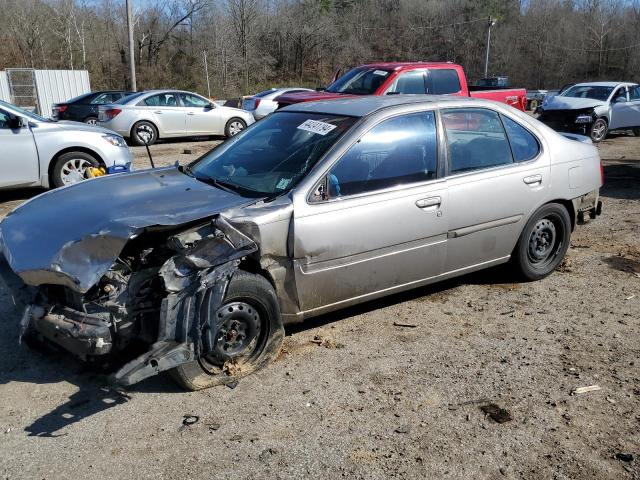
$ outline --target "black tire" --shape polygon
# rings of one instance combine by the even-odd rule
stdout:
[[[139,121],[134,124],[132,128],[130,137],[131,141],[134,145],[143,146],[146,144],[151,145],[155,143],[159,139],[158,131],[155,125],[150,122],[146,121]]]
[[[63,186],[70,185],[86,179],[86,177],[81,178],[83,168],[87,168],[88,166],[99,167],[100,163],[95,157],[85,152],[77,151],[73,151],[62,154],[56,159],[51,176],[51,183],[56,188]],[[77,181],[71,181],[75,179]]]
[[[634,136],[639,137],[640,137],[640,127],[637,127],[632,129]]]
[[[608,124],[605,118],[600,117],[595,120],[589,129],[589,136],[594,143],[598,143],[606,138],[608,131]]]
[[[231,279],[221,308],[217,310],[219,317],[222,312],[230,311],[233,305],[248,305],[256,310],[248,315],[258,314],[260,328],[254,339],[241,354],[235,357],[235,361],[227,362],[224,357],[218,356],[214,358],[202,358],[179,366],[169,371],[170,375],[179,385],[188,390],[194,391],[218,385],[230,384],[249,374],[266,366],[276,358],[280,351],[284,335],[284,330],[276,294],[270,283],[262,276],[238,270]],[[234,319],[232,314],[229,319]],[[250,310],[245,309],[245,313]]]
[[[562,205],[554,203],[549,203],[538,209],[531,217],[524,228],[512,255],[512,263],[516,271],[521,278],[531,281],[544,278],[553,272],[560,264],[564,258],[569,247],[571,232],[571,220],[567,209]]]
[[[539,101],[536,99],[534,99],[529,102],[529,107],[528,109],[532,111],[535,111],[539,105]]]
[[[97,117],[93,116],[89,116],[83,120],[84,123],[93,125],[97,125],[98,119]]]
[[[225,134],[227,138],[229,138],[239,133],[247,127],[246,123],[243,119],[236,117],[232,117],[227,123],[225,127]]]

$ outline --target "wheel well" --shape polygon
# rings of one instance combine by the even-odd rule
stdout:
[[[576,221],[576,214],[574,206],[572,200],[559,199],[555,199],[547,203],[554,203],[562,205],[566,208],[571,220],[571,231],[573,231],[575,227]]]
[[[259,275],[263,277],[271,284],[274,289],[276,288],[275,283],[272,278],[268,271],[264,270],[261,265],[259,261],[255,258],[251,257],[245,257],[241,262],[238,268],[249,273]]]
[[[53,170],[56,163],[59,157],[67,153],[74,152],[82,152],[88,154],[92,156],[98,161],[101,166],[106,167],[104,160],[95,152],[91,149],[79,146],[74,146],[62,150],[56,153],[49,163],[48,170],[48,176],[50,185],[54,184],[53,183]]]

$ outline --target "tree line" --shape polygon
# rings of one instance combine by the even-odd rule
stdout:
[[[462,64],[471,80],[483,77],[489,18],[496,22],[491,31],[489,76],[508,76],[513,85],[531,89],[556,88],[570,82],[594,80],[640,80],[640,0],[133,0],[135,57],[139,89],[172,87],[207,93],[206,59],[211,97],[229,98],[274,86],[325,86],[336,71],[369,62],[388,61],[450,61]],[[3,14],[0,19],[0,68],[88,69],[93,89],[129,88],[126,10],[124,0],[0,0]]]

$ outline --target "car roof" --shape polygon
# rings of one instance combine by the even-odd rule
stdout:
[[[622,85],[624,86],[637,85],[631,82],[585,82],[583,83],[578,83],[572,86],[591,86],[610,87],[614,87]]]
[[[354,98],[334,99],[330,100],[306,102],[291,105],[283,108],[277,111],[294,112],[319,113],[363,117],[382,109],[397,106],[411,104],[418,104],[433,105],[450,102],[454,102],[458,103],[462,100],[467,101],[472,104],[477,103],[487,103],[482,100],[456,96],[436,95],[388,95],[384,96],[369,96]]]
[[[354,68],[376,68],[396,70],[398,69],[421,68],[428,68],[448,66],[451,67],[457,67],[458,65],[451,62],[383,62],[379,63],[374,63],[362,65]]]

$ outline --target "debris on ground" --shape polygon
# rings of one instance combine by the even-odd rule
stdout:
[[[212,431],[216,431],[220,429],[221,428],[221,424],[217,423],[213,422],[215,423],[209,423],[205,425],[207,425],[209,430]]]
[[[408,328],[417,328],[418,326],[419,325],[413,324],[402,323],[396,322],[394,320],[393,324],[394,326]]]
[[[190,426],[198,422],[199,420],[199,416],[193,415],[184,415],[182,424],[184,425],[182,426]]]
[[[493,420],[498,423],[505,423],[513,419],[509,411],[506,410],[493,403],[488,403],[490,404],[482,405],[480,408],[483,412]]]
[[[597,385],[589,385],[591,386],[578,387],[573,390],[572,390],[571,394],[573,395],[597,391],[601,390],[601,387]]]
[[[410,428],[408,425],[404,425],[404,426],[397,427],[394,431],[395,431],[395,433],[403,434],[407,434],[410,432]]]
[[[344,348],[344,345],[336,342],[332,339],[324,337],[320,335],[315,335],[313,340],[310,341],[310,342],[328,349],[339,349]]]
[[[627,462],[629,462],[633,461],[633,455],[629,453],[622,453],[620,452],[615,454],[615,458],[622,461]]]

